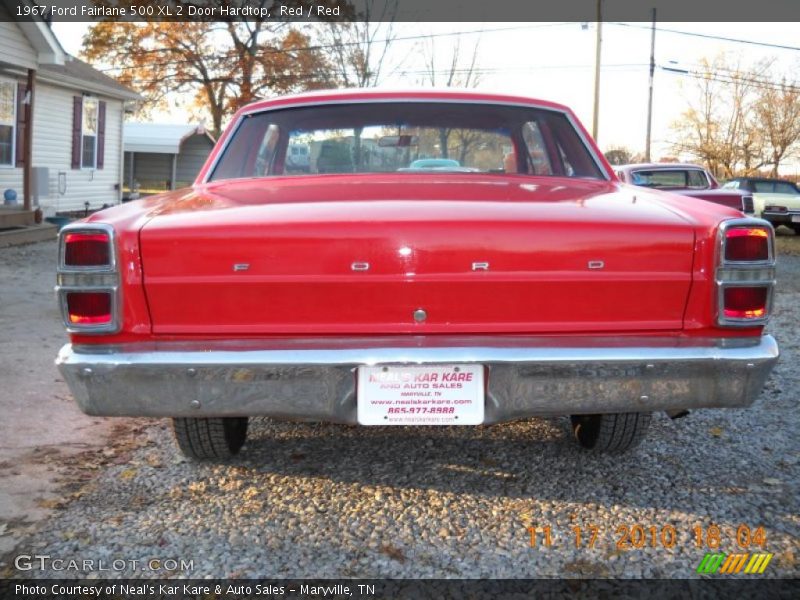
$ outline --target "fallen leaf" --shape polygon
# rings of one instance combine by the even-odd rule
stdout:
[[[713,427],[709,429],[709,433],[713,436],[716,437],[721,437],[723,434],[723,429],[720,427]]]
[[[782,565],[787,569],[796,566],[796,558],[794,553],[792,550],[788,550],[781,554],[779,559]]]
[[[126,469],[120,473],[119,477],[126,480],[131,479],[136,476],[137,470],[135,469]]]
[[[568,562],[564,565],[564,569],[568,572],[595,578],[603,577],[608,575],[608,569],[604,564],[596,563],[583,559],[576,559],[578,560]]]
[[[399,562],[405,562],[406,558],[401,548],[394,546],[390,544],[386,544],[381,547],[380,552]]]

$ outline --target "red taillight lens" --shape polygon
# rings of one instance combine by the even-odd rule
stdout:
[[[102,324],[111,323],[112,319],[112,297],[111,292],[67,292],[66,297],[67,309],[69,322],[73,324],[95,325]]]
[[[92,267],[107,266],[111,264],[110,242],[109,235],[103,232],[77,233],[67,233],[64,237],[64,264],[68,267]]]
[[[725,233],[725,261],[739,262],[758,261],[765,261],[769,260],[769,233],[766,229],[759,227],[740,227],[728,229]]]
[[[741,319],[760,319],[766,316],[767,309],[768,287],[728,287],[724,289],[724,314],[725,318]]]

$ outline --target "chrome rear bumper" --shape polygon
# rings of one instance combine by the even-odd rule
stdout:
[[[656,338],[580,338],[516,336],[475,337],[469,336],[408,336],[381,338],[289,339],[230,342],[169,342],[112,346],[63,346],[56,362],[82,410],[90,415],[174,417],[185,416],[246,416],[265,415],[279,418],[356,423],[356,368],[362,364],[480,363],[487,367],[486,424],[531,416],[687,409],[709,407],[746,407],[754,402],[780,353],[773,337],[722,339]]]
[[[778,223],[780,224],[793,222],[793,218],[800,217],[800,209],[790,209],[786,211],[763,210],[760,217],[773,223]]]

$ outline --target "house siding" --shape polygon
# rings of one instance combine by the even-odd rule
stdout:
[[[4,5],[0,2],[0,38],[0,63],[4,63],[28,69],[35,69],[37,66],[37,54],[15,22],[10,21],[10,17]]]
[[[72,141],[72,114],[73,98],[81,92],[40,82],[37,86],[34,109],[33,154],[33,166],[49,167],[49,197],[38,200],[45,213],[80,210],[85,208],[85,202],[89,202],[91,209],[101,208],[105,204],[117,204],[121,197],[118,185],[121,180],[121,121],[123,117],[123,101],[100,96],[98,100],[106,102],[106,121],[104,163],[103,169],[71,169]],[[59,193],[59,173],[64,173],[66,185],[64,193]]]

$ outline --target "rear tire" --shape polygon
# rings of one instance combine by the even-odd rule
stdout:
[[[574,435],[579,444],[584,448],[595,453],[622,453],[638,445],[645,436],[651,420],[651,413],[621,413],[617,414],[574,415],[570,417]]]
[[[173,428],[177,444],[182,453],[187,457],[198,460],[214,460],[227,459],[237,454],[247,438],[248,417],[218,417],[216,418],[173,418]]]
[[[793,232],[797,235],[800,235],[800,223],[793,223],[789,226],[795,231]]]

